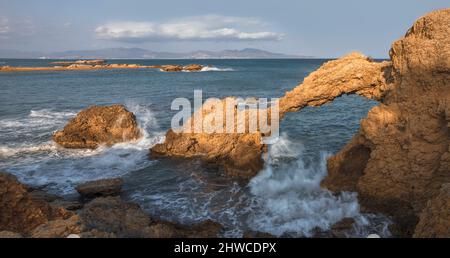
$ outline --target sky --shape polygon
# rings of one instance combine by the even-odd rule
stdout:
[[[232,0],[223,1],[203,0],[173,0],[169,1],[133,0],[82,0],[72,1],[50,0],[0,0],[0,49],[52,52],[57,51],[97,49],[115,47],[137,47],[155,51],[184,52],[199,50],[214,50],[256,48],[281,53],[322,57],[338,57],[352,51],[360,51],[373,57],[383,58],[388,56],[388,51],[392,42],[401,37],[417,18],[435,9],[450,7],[450,0],[342,0],[338,1],[312,0]]]

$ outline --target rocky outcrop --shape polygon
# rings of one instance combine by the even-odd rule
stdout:
[[[27,187],[18,182],[18,180],[12,175],[5,173],[0,173],[0,231],[10,231],[25,236],[32,235],[34,230],[39,226],[57,220],[65,220],[71,218],[74,214],[60,207],[53,206],[44,200],[29,195]]]
[[[288,112],[293,112],[298,111],[307,106],[320,106],[332,101],[336,98],[346,94],[357,94],[369,98],[381,101],[392,87],[391,80],[392,82],[391,71],[392,67],[390,61],[380,62],[376,62],[365,56],[359,53],[353,53],[336,60],[330,61],[322,65],[319,69],[312,73],[304,79],[303,83],[285,94],[280,100],[280,113],[282,117]]]
[[[90,199],[98,197],[115,196],[120,195],[122,190],[123,180],[120,178],[115,178],[113,179],[104,179],[93,181],[88,182],[81,184],[76,187],[77,192],[81,195],[81,197],[86,199]]]
[[[151,150],[151,157],[158,157],[165,156],[183,158],[199,158],[209,165],[216,165],[224,169],[227,174],[233,176],[238,176],[246,178],[250,178],[256,174],[263,166],[262,154],[266,151],[267,147],[263,144],[260,132],[250,133],[219,133],[214,130],[208,122],[214,119],[215,112],[209,105],[205,105],[192,116],[186,123],[181,132],[176,132],[169,130],[166,134],[164,143],[155,145]],[[235,105],[233,108],[235,120],[233,122],[235,130],[238,125],[237,116],[238,111]],[[251,113],[245,110],[242,115],[246,121],[255,114]],[[222,100],[223,106],[233,102],[236,98],[227,98]],[[202,125],[202,129],[208,132],[203,132],[195,133],[195,128],[200,122]],[[196,120],[195,118],[201,111],[202,119]],[[227,121],[223,121],[225,129]],[[225,113],[223,117],[227,117]]]
[[[111,106],[93,106],[81,111],[76,117],[69,121],[62,131],[57,131],[53,136],[53,140],[60,145],[67,148],[96,148],[100,145],[112,145],[117,143],[139,139],[142,135],[135,118],[134,114],[130,112],[122,105],[113,105]]]
[[[191,65],[187,65],[183,67],[183,70],[186,71],[191,71],[189,72],[196,71],[201,71],[203,68],[203,66],[198,64],[189,64]]]
[[[211,221],[207,221],[194,226],[184,226],[173,223],[150,218],[138,205],[122,201],[119,197],[107,197],[105,198],[99,198],[95,199],[89,203],[81,210],[80,215],[82,221],[85,226],[85,232],[80,236],[85,237],[96,237],[100,236],[117,237],[135,237],[158,238],[185,237],[217,237],[222,228],[220,224]]]
[[[328,175],[321,185],[335,192],[344,191],[357,191],[363,211],[370,212],[380,212],[391,216],[395,222],[394,233],[405,236],[411,236],[422,212],[428,201],[438,195],[442,185],[450,180],[450,8],[435,11],[419,19],[403,38],[393,43],[390,53],[391,61],[376,62],[358,53],[353,53],[336,60],[328,62],[304,79],[304,82],[280,99],[280,117],[308,106],[319,106],[329,102],[344,94],[356,94],[382,102],[369,112],[367,117],[361,121],[360,130],[340,152],[328,160]],[[243,173],[250,176],[262,167],[261,155],[264,151],[264,146],[259,140],[258,134],[182,134],[169,131],[164,143],[153,148],[151,153],[173,156],[193,157],[200,156],[224,165],[233,164],[233,171],[250,167],[250,159],[257,164],[250,173]],[[245,149],[237,155],[235,149]]]
[[[450,238],[450,184],[444,184],[440,191],[438,195],[429,200],[420,215],[419,222],[415,229],[414,237],[423,238]]]
[[[91,237],[146,237],[150,238],[169,237],[218,237],[223,227],[215,222],[208,220],[195,225],[182,225],[150,217],[137,204],[126,202],[118,197],[101,197],[90,200],[83,205],[77,206],[72,213],[58,204],[65,202],[71,202],[60,197],[53,198],[51,194],[45,194],[40,190],[33,189],[22,184],[12,175],[5,173],[0,173],[0,238],[18,238],[22,237],[45,238],[63,238],[72,236]]]
[[[350,190],[358,192],[361,205],[365,211],[380,212],[393,216],[396,223],[396,231],[402,235],[411,236],[421,213],[430,199],[439,194],[442,185],[450,180],[450,36],[450,8],[433,12],[419,19],[403,38],[394,43],[390,52],[392,66],[391,71],[392,81],[379,106],[374,107],[362,121],[360,130],[346,147],[328,161],[329,176],[322,182],[323,186],[334,191]]]
[[[96,70],[126,69],[160,69],[161,71],[170,72],[193,71],[198,71],[202,70],[203,66],[198,64],[193,64],[185,66],[177,65],[151,65],[151,66],[136,64],[109,64],[104,60],[79,60],[75,61],[71,61],[51,62],[55,66],[33,67],[20,67],[4,66],[0,66],[0,72],[19,72],[42,71],[73,71]]]
[[[179,72],[183,70],[183,67],[179,65],[164,65],[160,67],[160,70],[166,72]]]

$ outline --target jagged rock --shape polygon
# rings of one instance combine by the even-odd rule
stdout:
[[[194,127],[198,124],[195,113],[192,118],[187,121],[184,126],[183,131],[177,132],[170,130],[166,133],[165,142],[152,147],[151,152],[151,157],[158,157],[165,156],[187,158],[199,158],[209,164],[217,165],[224,168],[225,172],[229,175],[247,178],[253,177],[263,166],[262,154],[267,150],[267,146],[263,144],[260,132],[248,133],[209,133],[205,132],[195,133]],[[215,113],[210,110],[206,104],[197,113],[202,112],[202,116],[203,130],[208,131],[210,126],[207,122],[212,120]],[[236,119],[237,112],[246,112],[242,115],[247,122],[251,116],[256,115],[247,110],[243,111],[238,111],[236,107],[232,108]],[[225,107],[227,101],[234,101],[236,98],[227,98],[221,101]],[[191,134],[184,130],[192,127]],[[236,120],[233,126],[238,127]]]
[[[161,71],[170,72],[178,72],[183,70],[183,67],[179,65],[162,65],[164,66],[160,66]]]
[[[88,199],[98,197],[115,196],[120,194],[122,189],[123,181],[121,178],[116,178],[114,179],[104,179],[93,181],[88,182],[81,184],[76,187],[77,192],[84,198]]]
[[[53,136],[53,140],[60,145],[67,148],[96,148],[101,144],[110,145],[121,142],[135,140],[141,137],[142,135],[135,118],[134,114],[130,112],[122,105],[113,105],[111,106],[92,106],[82,111],[66,125],[62,131],[57,131]]]
[[[280,113],[282,117],[287,112],[295,112],[307,106],[320,106],[332,101],[336,98],[346,94],[358,94],[376,100],[382,100],[391,87],[390,82],[392,78],[390,74],[391,68],[391,62],[387,61],[383,62],[376,62],[361,54],[355,52],[333,61],[326,62],[319,69],[312,73],[304,79],[303,83],[285,94],[280,100]]]
[[[187,65],[183,67],[183,70],[186,71],[201,71],[203,67],[202,65],[196,64],[189,64],[191,65]]]
[[[72,234],[78,234],[82,231],[82,226],[79,217],[76,215],[74,215],[69,218],[65,219],[58,219],[50,221],[35,228],[31,233],[31,237],[36,238],[64,238]]]
[[[429,200],[420,215],[419,222],[415,229],[414,237],[421,238],[450,238],[450,184],[444,184],[439,194],[435,197]]]
[[[52,220],[61,219],[66,219],[73,215],[73,214],[61,208],[53,207],[43,200],[33,198],[29,194],[26,187],[20,183],[18,181],[15,176],[5,173],[0,173],[0,205],[1,209],[0,216],[0,231],[5,230],[19,233],[25,236],[30,234],[35,228]]]
[[[21,234],[9,231],[0,231],[0,238],[23,238],[23,236]]]
[[[216,237],[219,232],[223,227],[219,224],[211,221],[207,221],[190,227],[178,225],[174,223],[151,219],[137,204],[125,202],[118,197],[107,197],[103,198],[97,198],[84,206],[80,213],[81,220],[85,226],[84,230],[87,232],[82,234],[83,237],[148,237],[152,238],[185,237]]]
[[[328,176],[321,184],[334,191],[358,191],[360,202],[364,211],[380,212],[393,216],[398,234],[411,237],[420,214],[429,199],[437,195],[442,184],[450,181],[450,86],[450,25],[450,9],[443,9],[431,13],[419,19],[407,33],[405,37],[394,43],[390,52],[392,63],[392,79],[381,104],[373,108],[362,122],[359,132],[346,147],[328,161]]]

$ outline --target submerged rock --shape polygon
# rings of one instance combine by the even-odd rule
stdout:
[[[130,112],[122,105],[113,105],[111,106],[92,106],[82,111],[66,125],[62,131],[57,131],[53,136],[53,140],[60,145],[67,148],[96,148],[101,144],[110,145],[117,143],[139,139],[142,135],[135,118],[134,114]]]
[[[120,194],[122,190],[123,180],[120,178],[113,179],[104,179],[93,181],[88,182],[81,184],[76,187],[77,192],[84,198],[88,199],[92,198],[110,196],[116,196]]]

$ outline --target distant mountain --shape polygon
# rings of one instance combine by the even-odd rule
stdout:
[[[58,52],[47,53],[37,52],[31,52],[12,50],[0,50],[0,58],[35,58],[58,59],[267,59],[290,58],[308,58],[308,56],[286,55],[287,54],[274,53],[257,49],[248,48],[241,50],[206,51],[196,51],[184,53],[159,52],[138,48],[105,48],[107,49],[89,50],[77,50]]]

